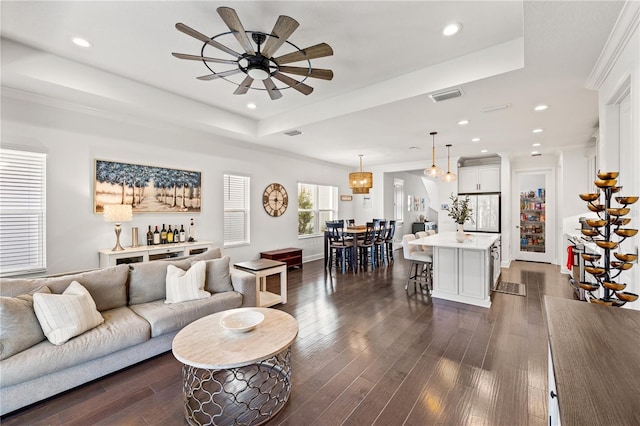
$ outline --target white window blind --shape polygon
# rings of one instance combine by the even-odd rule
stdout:
[[[0,275],[5,276],[45,271],[46,265],[46,154],[0,148]]]
[[[250,178],[245,176],[228,175],[224,174],[224,246],[229,246],[249,243],[249,196]]]

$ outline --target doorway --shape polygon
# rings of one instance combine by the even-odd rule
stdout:
[[[514,171],[513,178],[513,222],[516,228],[513,237],[512,245],[515,249],[515,259],[520,260],[553,263],[555,256],[555,238],[553,238],[555,222],[555,182],[553,169],[542,169],[529,171]]]

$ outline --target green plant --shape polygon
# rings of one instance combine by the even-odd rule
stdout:
[[[453,218],[456,223],[462,225],[469,219],[473,224],[474,221],[471,215],[473,211],[469,206],[470,199],[467,195],[462,201],[458,197],[451,194],[450,199],[452,201],[450,206],[446,209],[449,213],[448,214],[449,217]]]

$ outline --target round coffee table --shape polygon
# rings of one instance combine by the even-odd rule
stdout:
[[[256,425],[266,422],[282,409],[288,400],[291,391],[290,370],[291,345],[298,333],[297,321],[289,314],[275,309],[263,308],[240,308],[209,315],[188,325],[175,336],[172,345],[173,356],[183,364],[183,387],[186,419],[191,425],[213,424]],[[256,311],[264,314],[264,321],[250,331],[242,333],[226,330],[221,324],[221,319],[228,315],[247,311]]]

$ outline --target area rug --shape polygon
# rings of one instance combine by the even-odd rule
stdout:
[[[523,283],[500,282],[494,291],[497,292],[522,296],[526,297],[526,287]]]

